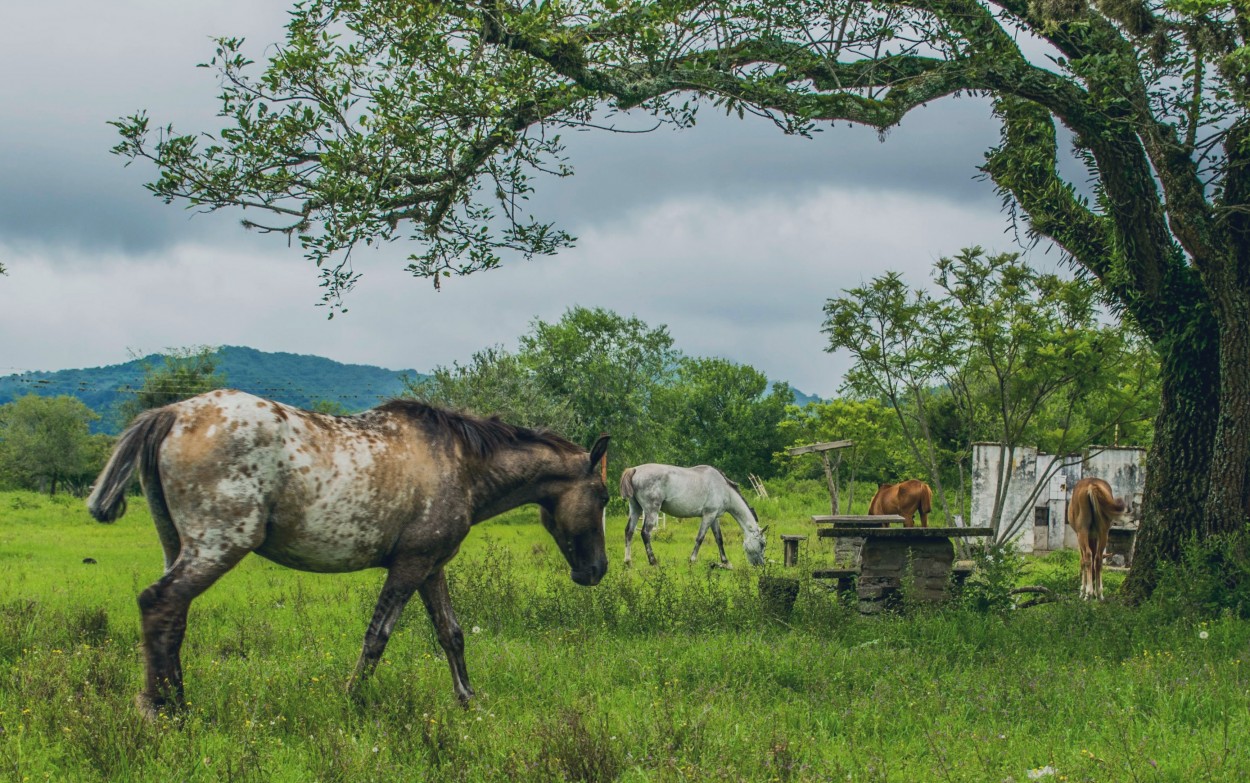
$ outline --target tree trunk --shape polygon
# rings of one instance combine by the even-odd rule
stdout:
[[[1246,524],[1250,494],[1250,354],[1250,294],[1244,290],[1228,290],[1214,297],[1220,324],[1219,339],[1220,377],[1218,415],[1202,531],[1206,535],[1217,535],[1239,530]]]
[[[1214,332],[1198,322],[1185,338],[1156,343],[1160,358],[1161,397],[1153,443],[1148,453],[1141,519],[1132,567],[1123,589],[1127,600],[1136,603],[1148,597],[1157,583],[1160,563],[1176,562],[1186,539],[1203,529],[1203,511],[1207,496],[1219,402],[1218,348],[1215,344],[1201,345],[1202,336],[1210,336]],[[1201,316],[1194,320],[1208,321]]]
[[[828,489],[831,500],[831,514],[837,516],[839,511],[838,485],[833,471],[830,464],[827,451],[821,451],[820,455]]]

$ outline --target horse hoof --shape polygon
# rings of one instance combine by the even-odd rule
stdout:
[[[162,716],[174,711],[169,704],[159,704],[150,697],[143,693],[138,693],[135,698],[135,705],[144,719],[150,722],[156,722],[160,720]]]

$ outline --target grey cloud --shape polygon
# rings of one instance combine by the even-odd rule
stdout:
[[[159,6],[134,0],[116,3],[20,3],[0,35],[0,71],[21,76],[0,84],[0,100],[23,120],[0,128],[0,145],[11,152],[0,161],[0,239],[148,254],[191,240],[240,241],[239,212],[195,220],[181,205],[163,205],[140,187],[157,172],[143,161],[124,169],[122,160],[107,152],[118,138],[106,121],[145,108],[156,123],[172,122],[182,132],[217,130],[215,74],[193,66],[212,56],[211,34],[245,35],[254,59],[263,60],[267,42],[281,39],[284,4],[262,7],[236,0],[200,6]],[[566,228],[595,222],[663,198],[712,193],[721,199],[745,201],[815,185],[868,184],[875,188],[924,193],[941,200],[993,199],[992,188],[972,180],[984,150],[996,141],[997,130],[984,99],[946,99],[912,113],[881,142],[875,130],[837,125],[809,139],[785,136],[767,120],[730,118],[706,106],[695,128],[678,132],[665,127],[649,134],[613,134],[600,130],[564,133],[576,176],[563,180],[540,177],[532,205],[537,216]],[[636,128],[650,122],[645,116],[625,119]]]

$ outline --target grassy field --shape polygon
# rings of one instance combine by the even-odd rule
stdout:
[[[746,567],[735,525],[725,526],[734,571],[708,568],[716,550],[709,536],[699,566],[686,565],[697,521],[670,521],[657,540],[658,567],[621,568],[623,517],[609,517],[610,573],[597,588],[577,588],[531,508],[479,526],[449,570],[477,699],[468,710],[457,707],[445,662],[418,601],[411,605],[360,702],[343,695],[383,574],[305,575],[251,557],[195,602],[184,652],[190,710],[183,719],[145,723],[131,704],[141,682],[137,593],[160,574],[160,548],[141,500],[113,527],[95,524],[78,500],[0,492],[0,780],[220,780],[297,781],[437,780],[1122,781],[1244,780],[1250,777],[1250,628],[1238,619],[1185,617],[1161,604],[1138,609],[1068,601],[1011,612],[979,613],[962,604],[899,616],[863,618],[822,587],[803,579],[798,603],[784,622],[766,612],[756,586],[761,570]],[[756,504],[771,532],[812,532],[805,516],[821,510],[818,497]],[[1076,593],[1075,559],[1066,554],[1028,564],[1023,580]],[[812,536],[802,572],[831,556]]]

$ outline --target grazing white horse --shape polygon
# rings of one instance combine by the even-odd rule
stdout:
[[[663,464],[649,463],[625,469],[620,482],[621,495],[629,501],[629,518],[625,534],[625,564],[631,564],[631,543],[640,515],[643,519],[642,536],[649,563],[655,565],[656,561],[651,544],[651,533],[656,524],[659,512],[680,518],[701,517],[701,523],[690,560],[695,563],[702,542],[709,528],[713,531],[719,551],[721,566],[730,567],[725,551],[719,521],[720,514],[728,512],[737,521],[743,533],[743,547],[749,561],[754,565],[764,564],[765,530],[760,528],[756,514],[739,492],[738,485],[712,466],[702,465],[688,468]]]

